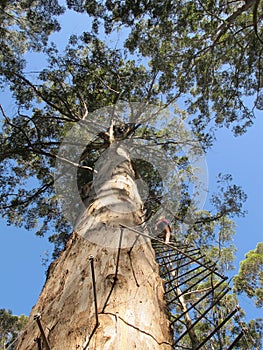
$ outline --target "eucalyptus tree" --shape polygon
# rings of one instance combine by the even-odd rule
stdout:
[[[235,290],[239,293],[244,293],[255,302],[255,305],[260,308],[263,303],[263,243],[261,242],[257,244],[255,249],[248,252],[246,255],[244,260],[240,262],[240,268],[237,276],[235,277],[234,282]]]
[[[66,248],[49,269],[46,283],[36,306],[33,310],[25,337],[21,339],[20,349],[31,348],[34,338],[38,339],[38,331],[33,315],[41,312],[52,346],[61,347],[125,348],[131,338],[132,346],[141,347],[143,343],[152,348],[171,348],[173,342],[163,298],[162,284],[148,238],[154,221],[160,210],[165,212],[173,222],[177,237],[196,244],[212,258],[218,260],[222,269],[230,269],[235,249],[230,243],[233,232],[232,218],[243,213],[242,204],[246,197],[238,186],[231,184],[231,177],[222,177],[218,194],[213,196],[214,212],[200,208],[198,198],[201,189],[191,156],[198,156],[213,142],[213,130],[224,125],[233,127],[235,134],[241,134],[252,122],[254,107],[261,109],[261,71],[260,50],[254,50],[260,40],[261,9],[256,2],[248,2],[246,6],[227,6],[197,2],[137,3],[123,2],[67,2],[69,8],[94,16],[93,32],[85,32],[79,37],[72,35],[63,54],[52,44],[47,47],[36,46],[34,31],[39,35],[40,17],[47,24],[45,34],[58,27],[44,2],[33,1],[20,8],[15,2],[5,2],[1,11],[8,19],[14,5],[24,23],[23,15],[34,8],[37,20],[30,33],[23,24],[22,31],[12,27],[13,23],[6,25],[5,34],[6,45],[10,50],[10,59],[4,60],[1,69],[4,81],[12,92],[17,106],[17,113],[12,118],[2,106],[3,124],[1,136],[1,213],[10,223],[36,230],[39,236],[51,231],[50,240],[55,243],[55,257]],[[20,56],[26,49],[43,50],[48,64],[32,81],[25,72],[25,63]],[[121,49],[108,47],[97,34],[100,19],[104,20],[106,37],[118,27],[129,26],[123,33],[128,38]],[[176,99],[181,106],[183,97],[190,115],[192,132],[188,132],[182,126],[187,114],[178,108],[170,107]],[[98,310],[93,311],[92,276],[89,266],[95,262]],[[254,95],[254,106],[250,111],[242,97],[246,95]],[[10,30],[15,31],[27,46],[20,47],[22,40],[11,41]],[[63,11],[54,1],[53,14],[59,14]],[[136,227],[142,234],[139,239],[129,226]],[[110,113],[102,108],[110,105]],[[57,197],[62,197],[62,203],[57,201]],[[54,182],[58,190],[56,198]],[[43,7],[47,16],[42,16]],[[198,191],[192,191],[193,185]]]
[[[65,8],[59,5],[58,0],[44,1],[32,1],[24,0],[20,1],[8,0],[2,0],[0,7],[0,14],[1,26],[0,24],[1,40],[0,56],[1,58],[1,76],[8,76],[9,79],[14,79],[13,73],[14,71],[19,72],[26,66],[26,62],[23,56],[25,53],[34,51],[37,52],[43,51],[43,48],[47,45],[49,36],[54,32],[60,30],[60,26],[56,17],[60,15],[64,12]]]
[[[11,311],[10,310],[0,309],[0,348],[1,350],[14,349],[14,347],[17,341],[19,335],[25,327],[27,322],[28,317],[24,315],[18,316],[13,315]]]

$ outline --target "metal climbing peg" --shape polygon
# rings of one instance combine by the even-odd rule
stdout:
[[[94,256],[90,254],[89,259],[91,267],[92,279],[93,286],[94,302],[95,311],[96,323],[96,328],[99,325],[98,314],[97,300],[96,287],[95,275],[94,264]]]
[[[40,314],[36,314],[34,317],[34,319],[37,323],[41,334],[42,335],[45,346],[48,349],[46,350],[51,350],[51,348],[48,341],[43,328],[41,322],[41,316]]]

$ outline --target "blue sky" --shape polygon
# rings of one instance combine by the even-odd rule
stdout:
[[[263,131],[263,112],[257,111],[257,118],[253,127],[249,129],[245,135],[237,138],[232,135],[230,131],[220,130],[218,134],[218,140],[207,156],[209,176],[209,188],[212,188],[214,183],[216,174],[221,171],[224,173],[229,173],[233,175],[234,183],[241,185],[248,197],[244,207],[248,214],[243,218],[236,219],[236,234],[233,242],[237,248],[236,261],[236,270],[230,273],[237,273],[239,266],[239,262],[245,258],[245,254],[250,250],[255,249],[257,242],[263,242],[262,226],[263,227],[263,160],[262,154],[263,144],[262,129]],[[245,311],[248,319],[252,319],[256,317],[263,317],[262,309],[255,308],[253,302],[242,294],[239,298],[240,304]]]
[[[257,242],[262,241],[263,213],[262,201],[263,197],[263,159],[262,155],[263,143],[263,113],[258,110],[255,124],[244,136],[236,138],[228,131],[221,129],[217,134],[218,140],[208,154],[207,158],[209,177],[209,189],[213,191],[216,176],[219,172],[233,174],[234,183],[242,186],[248,197],[245,208],[248,212],[247,217],[238,219],[234,244],[238,247],[236,265],[238,269],[240,259],[244,259],[244,254],[248,251],[255,248]],[[32,307],[36,302],[45,281],[45,271],[46,267],[42,266],[42,259],[47,251],[51,254],[52,246],[47,242],[47,238],[36,237],[33,232],[28,232],[21,229],[6,226],[5,221],[0,220],[0,275],[2,288],[0,290],[0,308],[11,309],[14,314],[29,314]],[[64,22],[68,25],[62,34],[56,34],[54,40],[72,34],[87,25],[85,17],[78,15],[78,20],[70,21],[70,27],[65,17]],[[262,310],[256,310],[253,306],[253,302],[242,296],[240,300],[249,318],[262,316]],[[36,61],[32,67],[33,70],[39,68]],[[12,110],[11,101],[7,106]],[[3,94],[1,100],[5,98]]]

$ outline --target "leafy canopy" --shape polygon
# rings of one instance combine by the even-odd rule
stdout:
[[[69,9],[87,14],[88,22],[93,18],[93,32],[86,31],[79,37],[72,35],[64,52],[59,52],[54,43],[46,46],[50,32],[60,29],[56,17],[64,11],[55,0],[48,5],[41,1],[16,2],[6,1],[2,7],[4,39],[11,56],[3,61],[0,71],[4,80],[13,94],[17,108],[15,115],[11,116],[1,107],[4,121],[1,136],[1,212],[9,222],[24,226],[29,229],[37,229],[38,235],[55,230],[55,235],[50,238],[59,250],[67,240],[70,229],[66,220],[61,218],[61,209],[55,197],[53,173],[57,151],[65,134],[72,126],[99,108],[114,104],[120,100],[128,102],[153,103],[163,108],[177,99],[179,106],[187,107],[195,136],[205,149],[212,144],[214,128],[232,125],[236,134],[244,132],[246,127],[252,123],[253,113],[243,101],[243,95],[252,95],[259,101],[261,72],[260,50],[256,50],[262,10],[257,7],[257,15],[253,14],[254,4],[239,10],[239,3],[227,7],[221,3],[207,1],[202,3],[185,1],[160,3],[156,2],[102,2],[92,1],[66,2]],[[219,196],[212,197],[212,202],[215,206],[214,214],[206,210],[197,214],[191,237],[199,243],[198,232],[205,231],[210,240],[209,247],[217,236],[226,237],[221,230],[230,217],[242,214],[242,203],[245,199],[244,193],[228,179]],[[151,129],[149,125],[137,125],[132,126],[129,136],[152,142],[156,147],[163,147],[171,159],[176,160],[182,175],[187,179],[182,188],[182,202],[175,213],[175,225],[180,226],[191,199],[189,192],[189,162],[180,152],[180,147],[173,138],[163,141],[161,137],[169,133]],[[26,73],[26,62],[22,53],[32,49],[43,51],[47,64],[33,79]],[[87,146],[85,163],[92,169],[94,164],[107,145],[106,129]],[[151,203],[158,203],[161,186],[153,181],[156,177],[153,170],[147,181],[151,190]],[[111,38],[116,29],[124,36],[120,48],[108,46],[100,37]],[[140,173],[145,174],[147,165],[137,163]],[[11,40],[10,31],[21,37],[16,41]],[[28,29],[24,25],[26,17],[31,21]],[[245,64],[244,59],[253,61],[253,67]],[[257,18],[257,32],[252,18]],[[104,21],[104,35],[100,22]],[[85,176],[90,180],[92,174]],[[155,209],[148,205],[150,211]],[[35,13],[31,20],[31,12]]]
[[[262,70],[262,28],[263,10],[259,1],[239,1],[227,2],[219,0],[199,1],[190,1],[186,0],[176,1],[100,1],[83,1],[78,11],[86,11],[94,18],[93,27],[95,32],[99,32],[101,28],[100,23],[104,23],[105,33],[110,33],[117,29],[126,28],[129,33],[124,45],[131,53],[135,53],[148,59],[149,66],[158,76],[157,91],[169,100],[181,98],[189,113],[194,115],[192,123],[197,131],[203,133],[209,125],[213,128],[217,126],[231,126],[236,135],[244,133],[248,126],[252,125],[256,108],[263,109]],[[67,4],[72,7],[71,2]]]
[[[27,323],[28,317],[24,315],[18,316],[13,315],[11,311],[10,310],[0,309],[0,349],[2,350],[11,349],[12,345],[14,345],[20,333],[23,329]]]
[[[26,64],[26,63],[22,56],[29,51],[35,51],[40,52],[47,45],[49,36],[55,31],[60,31],[60,26],[55,16],[61,15],[65,9],[59,5],[57,0],[46,1],[36,0],[23,0],[19,1],[11,0],[2,0],[0,7],[0,26],[1,42],[0,49],[1,71],[1,76],[8,76],[9,79],[12,78],[12,70],[21,71]]]
[[[235,277],[234,282],[235,290],[239,293],[244,293],[255,302],[256,307],[263,307],[263,243],[261,242],[257,244],[255,249],[250,251],[246,254],[245,258],[240,264],[240,268],[237,276]]]
[[[102,107],[115,105],[118,101],[154,104],[163,109],[174,101],[190,115],[191,126],[195,136],[205,150],[214,142],[216,128],[231,127],[235,135],[241,135],[253,122],[256,109],[263,109],[262,78],[262,8],[257,0],[227,2],[210,0],[200,1],[93,1],[66,1],[67,8],[87,15],[87,24],[93,23],[92,31],[86,30],[80,36],[72,35],[64,51],[60,51],[49,39],[52,33],[60,29],[59,17],[65,9],[55,0],[47,1],[37,0],[5,1],[0,4],[1,26],[0,70],[2,87],[7,86],[12,94],[17,111],[12,115],[1,105],[3,121],[0,137],[1,148],[0,155],[1,213],[10,223],[36,230],[39,235],[54,231],[50,239],[55,245],[55,257],[59,254],[69,236],[71,227],[62,214],[61,208],[55,196],[53,175],[57,152],[66,133],[75,124],[82,120],[89,120],[91,113]],[[219,192],[211,197],[211,206],[202,211],[195,211],[187,232],[183,223],[189,206],[193,199],[190,192],[193,171],[176,138],[169,133],[176,117],[161,129],[127,120],[128,132],[122,132],[121,137],[139,139],[146,143],[150,141],[152,149],[161,149],[177,164],[181,191],[181,200],[172,213],[174,221],[174,229],[206,250],[206,254],[213,260],[217,260],[222,270],[232,269],[235,248],[231,243],[234,232],[233,216],[244,214],[242,205],[246,197],[239,187],[232,184],[230,176],[221,176],[218,183]],[[79,165],[78,179],[79,189],[93,179],[93,167],[109,143],[106,129],[94,134],[94,140],[88,144]],[[160,177],[149,163],[135,160],[134,168],[147,184],[150,191],[144,203],[149,216],[157,209],[162,196],[162,186]],[[45,56],[46,65],[33,75],[27,73],[27,53],[40,52]],[[121,37],[120,46],[106,43],[115,36]],[[258,320],[250,326],[256,335],[262,326]],[[171,183],[169,190],[178,184]]]

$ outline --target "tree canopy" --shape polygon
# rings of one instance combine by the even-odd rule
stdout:
[[[173,1],[169,0],[164,2],[148,1],[133,2],[129,1],[96,1],[82,2],[82,7],[78,7],[77,11],[87,11],[93,18],[93,29],[98,34],[100,27],[100,22],[104,23],[105,32],[109,33],[120,27],[126,27],[128,31],[124,46],[131,52],[147,58],[150,68],[156,75],[156,89],[159,94],[165,94],[167,100],[182,98],[189,113],[194,116],[192,122],[197,131],[202,133],[210,126],[223,126],[232,127],[235,134],[242,134],[253,122],[255,108],[262,109],[262,64],[261,60],[262,50],[262,7],[258,1],[235,1],[231,2],[219,1]],[[250,107],[247,102],[247,97],[252,97]]]
[[[10,79],[12,76],[12,71],[16,70],[16,72],[20,71],[26,66],[26,62],[23,58],[23,55],[31,50],[39,52],[47,45],[49,36],[52,32],[60,30],[60,26],[55,16],[62,14],[64,12],[64,8],[59,5],[57,0],[45,1],[24,1],[2,0],[0,7],[0,11],[1,25],[0,29],[1,33],[1,47],[0,51],[1,63],[1,74],[8,75]]]
[[[246,254],[245,259],[240,263],[240,267],[238,275],[234,279],[235,286],[235,290],[239,293],[246,293],[248,297],[253,299],[257,307],[262,307],[263,303],[263,242],[258,243],[255,249],[250,251]]]
[[[139,103],[144,106],[153,105],[162,110],[177,102],[174,119],[168,120],[166,124],[153,126],[145,119],[127,119],[120,135],[121,139],[138,139],[150,145],[154,149],[165,151],[169,160],[175,162],[180,178],[180,205],[172,209],[172,217],[175,230],[205,249],[210,257],[218,261],[222,269],[227,270],[233,263],[235,248],[231,243],[234,232],[233,217],[244,214],[243,205],[246,197],[241,188],[233,184],[231,176],[219,176],[218,193],[211,196],[211,206],[202,210],[196,209],[186,230],[188,208],[193,199],[190,193],[193,169],[180,144],[172,128],[178,120],[190,120],[191,133],[205,151],[214,143],[217,128],[227,127],[233,130],[234,135],[242,135],[253,122],[256,110],[263,110],[262,39],[262,6],[258,0],[225,2],[208,0],[200,1],[73,1],[68,0],[61,6],[58,1],[27,0],[21,1],[3,1],[0,8],[1,20],[1,86],[11,92],[16,111],[13,115],[1,104],[3,122],[0,136],[1,148],[0,154],[1,166],[0,183],[1,213],[9,223],[36,230],[38,235],[53,232],[49,239],[55,243],[55,257],[60,251],[69,237],[72,227],[65,217],[55,195],[53,175],[58,152],[63,139],[74,125],[83,121],[96,123],[92,113],[106,106],[113,106],[122,101],[128,105]],[[86,183],[93,179],[95,164],[110,143],[107,126],[102,130],[95,127],[92,140],[87,146],[77,165],[79,190]],[[52,41],[52,33],[60,30],[59,16],[69,9],[87,15],[87,30],[71,36],[63,52]],[[150,192],[145,200],[147,216],[152,216],[162,201],[163,190],[160,177],[149,163],[134,159],[134,166],[147,185]],[[38,72],[28,72],[29,62],[27,55],[32,52],[45,58]],[[192,140],[185,140],[189,146]]]
[[[0,309],[0,349],[3,350],[12,349],[15,344],[16,341],[18,336],[25,326],[27,322],[28,317],[24,315],[18,316],[13,315],[11,311],[10,310]]]
[[[54,195],[52,170],[55,163],[56,154],[62,139],[71,126],[98,108],[114,104],[120,100],[129,102],[152,103],[167,106],[174,101],[178,101],[179,107],[183,106],[190,115],[193,131],[204,149],[211,145],[214,129],[224,125],[233,127],[235,133],[242,133],[252,122],[254,109],[260,98],[260,50],[255,50],[259,37],[261,9],[253,3],[239,9],[240,2],[227,5],[208,2],[166,2],[164,6],[155,2],[120,2],[67,2],[68,8],[80,12],[87,12],[88,21],[93,21],[93,30],[84,32],[80,37],[72,35],[64,52],[59,52],[54,43],[48,43],[48,36],[59,27],[57,16],[65,10],[54,1],[48,6],[40,1],[14,3],[10,1],[2,6],[4,40],[11,56],[3,60],[1,67],[2,78],[12,92],[17,106],[17,112],[12,118],[1,108],[4,121],[1,139],[2,185],[2,213],[10,222],[30,228],[36,227],[40,219],[42,225],[38,232],[42,234],[49,230],[49,225],[54,219],[57,235],[50,238],[56,242],[68,238],[69,228],[65,221],[58,219],[60,210]],[[212,198],[217,208],[217,215],[203,212],[206,224],[216,218],[220,219],[224,215],[240,214],[245,196],[237,186],[228,184],[224,197]],[[26,71],[26,57],[22,54],[31,50],[42,51],[48,64],[31,80]],[[109,47],[103,39],[111,36],[117,29],[123,34],[121,48]],[[89,147],[89,165],[105,147],[105,137],[100,137],[95,147]],[[253,95],[256,101],[251,111],[243,99],[247,95]],[[148,128],[142,138],[156,138],[156,132]],[[135,136],[142,135],[142,126],[134,128]],[[11,30],[20,36],[18,41],[11,40]],[[25,18],[30,18],[30,28],[23,26]],[[165,146],[175,153],[172,141]],[[253,62],[253,67],[243,63],[245,58]],[[103,35],[100,23],[103,19],[105,30]],[[187,163],[182,157],[178,157],[178,162]],[[254,19],[247,23],[247,14]],[[37,37],[40,27],[42,36]],[[28,182],[32,187],[28,191]],[[34,10],[35,16],[29,15]],[[197,220],[200,227],[202,220]],[[255,18],[258,24],[255,29]]]

